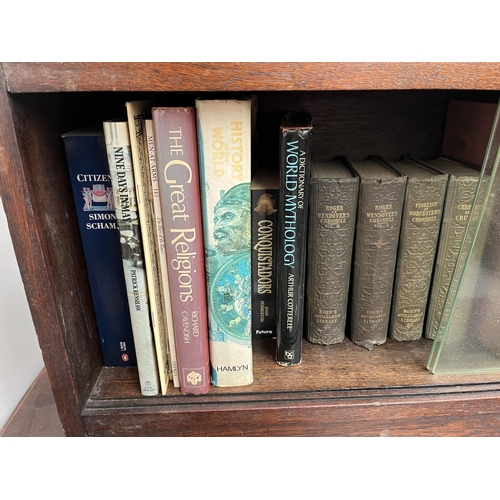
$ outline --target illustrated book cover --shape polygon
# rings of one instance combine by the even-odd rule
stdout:
[[[211,375],[212,383],[217,386],[238,386],[251,384],[253,380],[251,318],[251,174],[252,168],[253,98],[223,100],[197,99],[196,104],[205,249],[209,324]]]

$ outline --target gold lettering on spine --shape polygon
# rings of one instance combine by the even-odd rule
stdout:
[[[192,262],[196,257],[196,252],[191,250],[191,245],[196,239],[196,229],[191,227],[185,228],[179,228],[169,227],[171,238],[170,245],[175,249],[175,258],[171,259],[170,266],[177,274],[177,278],[179,286],[179,298],[181,302],[193,302],[192,269]],[[164,178],[166,185],[170,187],[170,196],[172,220],[174,222],[182,221],[187,222],[190,216],[186,211],[184,185],[192,183],[192,169],[188,163],[180,159],[176,159],[167,163],[163,172]],[[173,179],[169,179],[169,169],[173,169],[175,166],[187,170],[188,175],[185,184]],[[179,142],[182,137],[181,130],[177,131],[171,131],[171,133],[178,133],[178,136],[171,136],[168,138],[175,141],[171,147],[176,153],[182,155],[182,146]],[[173,171],[180,177],[178,168]]]

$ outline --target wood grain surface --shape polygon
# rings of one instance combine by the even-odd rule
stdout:
[[[314,63],[91,63],[14,63],[4,63],[8,91],[13,92],[131,91],[252,91],[275,90],[356,90],[410,89],[471,89],[500,90],[500,63],[494,63]]]
[[[67,171],[61,133],[123,114],[125,101],[159,92],[167,105],[177,105],[200,95],[235,95],[239,92],[257,92],[260,104],[258,129],[262,161],[274,161],[276,123],[285,111],[312,110],[315,128],[312,154],[323,160],[341,152],[357,159],[373,153],[396,159],[403,153],[432,157],[440,152],[448,102],[453,98],[497,103],[500,89],[500,63],[239,63],[2,63],[0,74],[0,192],[42,352],[66,436],[141,435],[500,435],[500,375],[496,374],[433,376],[425,367],[430,350],[429,340],[404,345],[390,341],[370,352],[346,342],[338,346],[314,346],[304,341],[303,363],[296,367],[280,367],[275,363],[273,342],[255,344],[255,383],[245,388],[213,389],[205,396],[185,396],[173,390],[164,397],[141,398],[135,369],[103,368]]]

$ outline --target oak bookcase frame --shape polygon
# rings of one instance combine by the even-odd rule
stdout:
[[[436,376],[425,369],[431,346],[428,340],[405,344],[390,341],[370,352],[346,342],[342,345],[324,348],[304,342],[304,361],[299,367],[279,367],[274,361],[273,341],[262,341],[255,345],[253,386],[212,390],[206,396],[184,396],[172,389],[167,397],[141,397],[135,369],[104,368],[101,357],[60,134],[72,129],[123,113],[125,101],[155,95],[171,106],[203,94],[221,96],[255,92],[259,97],[259,149],[261,160],[275,161],[275,128],[283,112],[298,108],[310,110],[314,118],[313,155],[324,158],[339,150],[353,157],[376,153],[395,160],[402,152],[430,157],[440,152],[447,101],[457,98],[497,102],[500,89],[500,63],[454,63],[3,63],[0,69],[0,191],[28,300],[59,414],[67,436],[302,435],[365,435],[500,435],[500,374]]]

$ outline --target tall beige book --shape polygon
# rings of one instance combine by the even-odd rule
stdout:
[[[122,259],[138,367],[138,371],[141,393],[146,396],[153,396],[158,394],[160,386],[149,304],[149,299],[139,218],[138,211],[128,124],[126,119],[104,121],[103,126],[109,165],[117,223],[119,229]]]
[[[146,139],[145,144],[149,161],[149,166],[151,186],[151,199],[153,203],[153,216],[155,232],[158,266],[163,295],[163,310],[165,318],[168,341],[168,345],[169,367],[171,368],[172,378],[174,387],[180,387],[177,354],[174,332],[171,298],[168,276],[168,271],[161,206],[160,198],[158,172],[157,167],[152,119],[145,119],[145,127]]]
[[[165,316],[163,309],[163,297],[158,265],[155,236],[155,228],[151,195],[149,165],[145,147],[146,136],[144,123],[146,114],[150,112],[152,103],[148,101],[135,101],[126,103],[134,176],[138,210],[144,253],[144,258],[151,319],[155,342],[155,347],[162,394],[166,394],[170,375],[168,353],[168,341]]]
[[[480,171],[448,159],[441,157],[436,159],[424,162],[449,174],[448,185],[443,212],[441,228],[431,287],[425,324],[425,337],[433,339],[436,334],[445,305],[447,296],[464,237],[479,179]]]
[[[204,238],[205,244],[211,375],[212,384],[218,386],[238,386],[250,384],[253,380],[251,322],[251,192],[252,100],[210,100],[196,99]]]

